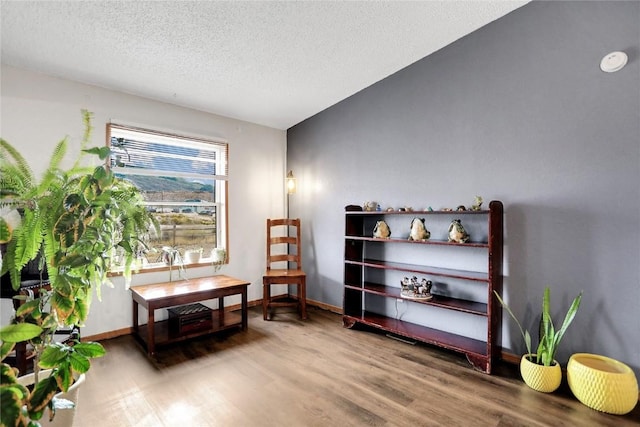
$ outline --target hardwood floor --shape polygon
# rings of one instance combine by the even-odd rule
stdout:
[[[575,399],[564,383],[553,395],[534,392],[523,383],[515,366],[500,363],[496,374],[490,376],[473,370],[464,357],[425,345],[410,345],[388,338],[382,333],[343,329],[340,315],[310,307],[307,321],[300,321],[295,313],[278,312],[271,322],[262,321],[261,311],[256,307],[249,310],[249,329],[200,339],[159,349],[156,360],[150,360],[131,335],[103,341],[108,355],[95,361],[82,389],[75,426],[107,426],[418,426],[621,426],[640,425],[640,404],[626,416],[607,415],[590,409]]]

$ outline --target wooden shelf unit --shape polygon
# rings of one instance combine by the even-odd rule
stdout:
[[[499,357],[500,349],[498,342],[502,310],[492,291],[502,292],[503,231],[503,204],[499,201],[491,201],[488,210],[474,211],[426,211],[390,212],[346,211],[345,217],[344,287],[343,316],[344,326],[350,328],[359,323],[380,329],[400,336],[463,353],[474,368],[490,374],[494,362]],[[412,241],[394,236],[388,239],[372,238],[372,226],[376,221],[417,217],[424,217],[429,230],[429,219],[438,218],[441,225],[443,216],[445,221],[456,219],[478,219],[477,223],[483,228],[486,241],[475,241],[460,244],[441,240]],[[425,305],[458,313],[462,322],[483,322],[486,326],[486,338],[481,340],[436,329],[374,312],[367,305],[367,294],[401,301],[406,304]],[[433,280],[444,281],[454,279],[466,286],[486,286],[486,301],[476,301],[438,294],[438,289],[432,290],[433,296],[429,301],[401,298],[399,283],[376,283],[368,279],[371,273],[377,271],[423,275]],[[486,262],[486,272],[438,267],[436,261],[428,260],[423,264],[397,262],[393,254],[400,246],[405,254],[407,250],[420,255],[428,246],[436,251],[454,247],[464,251],[471,250],[480,251],[482,262]],[[386,254],[380,259],[368,259],[369,249],[384,244],[384,251],[373,252]]]

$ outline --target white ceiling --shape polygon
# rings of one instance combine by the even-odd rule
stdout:
[[[430,1],[412,2],[294,1],[232,2],[210,1],[63,1],[42,2],[1,0],[1,55],[2,63],[174,104],[281,129],[292,126],[527,3],[523,1]]]

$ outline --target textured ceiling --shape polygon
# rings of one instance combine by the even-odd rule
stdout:
[[[2,63],[183,106],[281,129],[286,129],[338,102],[521,6],[528,1],[335,2],[331,1],[300,2],[130,1],[64,1],[42,2],[2,0],[1,5],[1,55]]]

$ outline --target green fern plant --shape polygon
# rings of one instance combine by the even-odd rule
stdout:
[[[93,292],[99,297],[102,284],[111,285],[108,273],[115,254],[119,253],[123,260],[125,281],[129,283],[137,255],[146,248],[145,241],[151,230],[159,233],[159,224],[145,207],[140,193],[133,184],[114,175],[105,162],[111,152],[107,146],[87,148],[91,138],[91,113],[82,111],[85,129],[79,153],[68,170],[61,167],[67,154],[68,140],[64,138],[56,144],[47,168],[38,182],[25,159],[7,140],[0,139],[0,243],[3,247],[0,263],[0,275],[9,274],[14,290],[20,287],[20,271],[29,261],[40,258],[49,275],[50,291],[41,293],[41,297],[20,306],[13,324],[0,329],[0,355],[3,360],[17,342],[30,341],[36,350],[34,370],[53,368],[53,376],[62,390],[66,391],[74,372],[81,373],[88,369],[88,358],[101,356],[105,352],[98,343],[63,348],[52,343],[51,335],[59,325],[83,325],[89,313]],[[29,395],[14,384],[15,371],[2,363],[2,425],[28,425],[24,420],[41,418],[42,403],[53,409],[52,379]],[[86,166],[92,157],[100,162],[96,167]],[[39,399],[37,405],[32,405],[31,399]]]
[[[559,345],[568,328],[574,319],[580,305],[582,297],[582,292],[575,298],[566,314],[560,329],[556,331],[551,315],[550,288],[546,287],[544,291],[541,316],[539,328],[539,342],[535,353],[536,361],[531,360],[539,365],[549,366],[553,365]],[[524,340],[528,357],[533,357],[531,336],[528,330],[524,329],[512,311],[495,290],[494,292],[498,300],[516,323]]]

